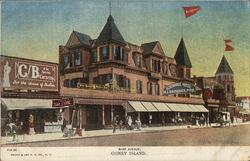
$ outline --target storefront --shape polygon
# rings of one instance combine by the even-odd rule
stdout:
[[[7,110],[7,120],[5,124],[2,128],[3,132],[5,130],[7,122],[8,123],[13,122],[18,126],[20,127],[19,133],[30,133],[30,124],[32,120],[32,122],[34,130],[35,133],[54,132],[61,132],[61,127],[63,124],[63,112],[65,107],[61,108],[52,107],[52,100],[50,99],[26,99],[6,98],[2,98],[1,101],[2,106],[4,106]]]

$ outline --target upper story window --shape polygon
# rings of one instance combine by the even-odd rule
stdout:
[[[168,73],[167,64],[165,62],[163,65],[163,73],[166,74]]]
[[[67,54],[68,55],[63,55],[63,63],[64,67],[69,66],[69,55]]]
[[[176,67],[174,65],[170,65],[170,69],[171,75],[172,76],[176,77]]]
[[[152,83],[150,82],[147,83],[148,94],[151,95],[152,95]]]
[[[136,66],[140,68],[142,67],[141,56],[139,55],[138,54],[136,62]]]
[[[92,61],[93,63],[97,62],[97,50],[93,50],[92,53]]]
[[[160,61],[158,60],[152,60],[152,71],[155,72],[160,72]]]
[[[125,56],[124,49],[122,47],[118,46],[115,46],[114,44],[113,49],[113,54],[114,60],[125,60]]]
[[[142,92],[142,82],[139,80],[137,80],[136,83],[136,92],[141,94]]]
[[[74,64],[77,66],[81,65],[81,54],[82,53],[78,52],[74,54]]]
[[[186,78],[190,78],[190,69],[186,69]]]
[[[160,95],[160,93],[159,84],[155,84],[155,95]]]
[[[126,92],[130,92],[130,79],[126,78],[125,84]]]
[[[105,61],[109,59],[108,47],[106,46],[102,47],[100,49],[100,59],[101,61]]]
[[[183,68],[179,68],[178,71],[178,77],[183,78],[184,74],[183,72]]]
[[[68,79],[65,80],[65,85],[64,86],[68,88],[71,87],[71,81]]]

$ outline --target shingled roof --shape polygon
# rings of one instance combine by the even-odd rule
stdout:
[[[97,44],[106,43],[104,42],[112,41],[119,42],[125,44],[126,44],[126,43],[117,27],[112,16],[110,14],[107,20],[107,22],[101,32],[96,41]]]
[[[233,72],[226,58],[224,57],[226,56],[223,56],[219,66],[216,72],[216,74],[222,73],[226,73],[233,74]]]
[[[148,52],[152,52],[152,51],[156,45],[157,45],[158,41],[154,41],[154,42],[145,43],[141,45],[141,47],[145,53]]]
[[[91,37],[88,35],[75,31],[72,32],[74,32],[81,43],[89,46],[90,44]]]
[[[192,66],[190,59],[188,55],[188,53],[183,39],[182,37],[178,47],[174,58],[175,58],[177,65],[184,65],[191,68]]]

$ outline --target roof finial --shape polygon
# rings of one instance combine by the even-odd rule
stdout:
[[[111,1],[109,1],[109,13],[111,16]]]

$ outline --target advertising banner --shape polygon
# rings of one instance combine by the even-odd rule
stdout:
[[[1,86],[4,88],[22,89],[27,90],[51,91],[58,91],[58,65],[53,63],[35,61],[33,60],[22,59],[10,57],[1,56],[0,69]]]

